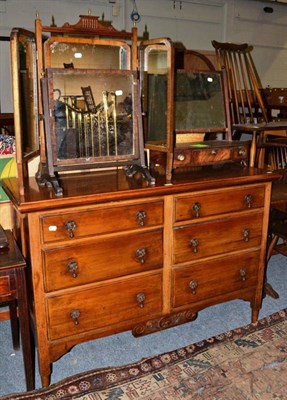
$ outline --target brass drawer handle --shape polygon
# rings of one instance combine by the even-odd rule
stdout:
[[[79,324],[80,310],[76,309],[74,311],[73,309],[70,313],[70,316],[74,323],[74,325],[78,325]]]
[[[247,153],[245,148],[239,148],[238,154],[240,155],[238,156],[242,156],[245,157]]]
[[[185,159],[185,155],[183,154],[178,154],[177,158],[179,162],[180,161],[184,161]]]
[[[245,242],[248,242],[250,238],[250,229],[248,228],[244,228],[242,232],[243,237]]]
[[[197,294],[196,293],[196,290],[198,286],[198,285],[197,281],[193,280],[191,282],[190,280],[189,287],[191,290],[193,295]]]
[[[77,272],[78,268],[78,265],[76,261],[70,261],[67,265],[67,270],[73,278],[77,278],[78,274]]]
[[[67,221],[66,221],[64,225],[65,229],[68,231],[69,235],[70,238],[74,238],[74,230],[75,230],[77,226],[75,221],[71,220]]]
[[[246,268],[241,268],[240,271],[240,276],[242,281],[245,281],[246,279],[247,272]]]
[[[138,305],[140,308],[144,308],[145,294],[141,292],[142,293],[138,293],[136,296],[136,300],[138,304]]]
[[[217,155],[218,151],[217,149],[212,149],[211,151],[211,155]]]
[[[199,202],[196,202],[192,204],[192,208],[193,214],[196,218],[200,217],[200,213],[201,205]]]
[[[147,217],[146,212],[143,210],[139,210],[136,214],[136,218],[140,226],[144,226],[146,217]]]
[[[142,263],[140,264],[144,264],[146,260],[145,259],[146,255],[147,257],[147,252],[145,248],[138,248],[136,251],[136,258],[137,262]]]
[[[192,248],[194,253],[197,253],[198,251],[198,247],[199,243],[198,239],[194,238],[190,241],[190,244]]]
[[[244,199],[245,205],[246,203],[247,208],[252,208],[252,203],[253,199],[251,194],[246,194],[248,195],[245,195]]]

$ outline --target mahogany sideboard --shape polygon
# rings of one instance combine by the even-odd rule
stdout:
[[[3,180],[3,186],[14,206],[18,222],[15,232],[20,232],[22,250],[26,258],[31,284],[30,298],[36,336],[40,373],[43,386],[50,385],[51,364],[78,343],[132,329],[134,336],[150,333],[193,320],[203,308],[235,299],[240,299],[250,302],[252,321],[256,321],[261,307],[265,268],[265,257],[270,198],[272,183],[279,176],[259,170],[234,164],[224,166],[196,168],[194,172],[174,173],[172,185],[166,185],[158,178],[154,187],[149,186],[140,178],[128,179],[121,170],[60,176],[64,195],[58,199],[50,188],[38,186],[34,178],[27,180],[24,196],[19,193],[17,178]]]

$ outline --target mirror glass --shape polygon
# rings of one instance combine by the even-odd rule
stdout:
[[[143,94],[144,101],[143,108],[145,117],[144,124],[144,129],[146,144],[151,143],[166,146],[167,144],[167,75],[168,71],[167,58],[167,49],[160,49],[158,45],[156,48],[147,48],[145,52],[145,70],[143,78],[142,76]]]
[[[129,69],[129,47],[124,43],[117,45],[107,45],[105,40],[98,41],[98,43],[79,38],[75,39],[69,38],[60,38],[56,39],[54,37],[46,41],[45,45],[46,51],[46,66],[54,68],[65,68],[101,69]]]
[[[28,159],[36,155],[39,150],[38,117],[38,100],[36,72],[36,51],[34,35],[22,30],[13,30],[11,34],[11,52],[14,56],[12,66],[12,71],[13,91],[16,90],[13,95],[14,101],[14,109],[15,127],[16,141],[21,142],[22,153],[23,159]]]
[[[190,130],[203,129],[226,128],[225,118],[223,92],[221,74],[217,72],[199,72],[177,71],[175,78],[175,130],[178,132],[182,131],[185,132]]]
[[[136,121],[138,102],[134,99],[138,97],[137,82],[133,71],[125,71],[66,69],[61,69],[48,69],[49,102],[48,107],[51,115],[49,127],[53,154],[53,160],[55,165],[65,164],[74,160],[75,163],[90,163],[126,160],[137,157],[136,144],[138,136],[138,125]],[[49,135],[46,131],[46,139],[49,140]]]

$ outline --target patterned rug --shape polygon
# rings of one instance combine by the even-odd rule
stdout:
[[[181,399],[204,400],[287,400],[287,308],[252,324],[248,325],[198,343],[164,354],[144,359],[139,362],[121,367],[95,370],[73,376],[47,388],[17,395],[5,396],[0,399],[20,400],[24,399],[43,400],[73,399],[78,400],[172,400]]]

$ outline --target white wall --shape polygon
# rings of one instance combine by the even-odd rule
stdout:
[[[254,59],[262,81],[263,86],[280,87],[287,87],[287,76],[286,72],[287,56],[287,6],[277,3],[251,0],[136,0],[137,9],[141,16],[141,20],[138,24],[139,36],[147,29],[150,38],[159,37],[169,37],[175,42],[181,42],[187,49],[202,50],[212,50],[211,40],[221,41],[248,42],[254,46]],[[130,30],[132,25],[130,15],[133,9],[133,0],[114,0],[120,8],[119,16],[113,16],[113,4],[108,0],[0,0],[0,36],[9,36],[12,27],[21,27],[34,31],[34,24],[36,13],[38,12],[43,24],[50,25],[54,15],[55,23],[60,26],[67,22],[73,24],[77,22],[80,14],[87,14],[90,9],[92,14],[100,16],[104,15],[106,20],[111,20],[116,28]],[[10,59],[7,55],[6,45],[0,45],[0,97],[2,113],[11,111],[11,97],[8,92],[10,83],[8,75]],[[271,15],[263,11],[264,6],[271,6],[274,11]]]
[[[142,15],[138,30],[143,31],[146,24],[151,37],[168,36],[174,41],[182,42],[187,49],[202,50],[213,50],[211,40],[236,42],[240,43],[247,42],[254,46],[254,58],[263,86],[280,87],[287,87],[287,76],[286,72],[287,56],[287,4],[279,4],[261,1],[243,0],[185,0],[181,1],[165,0],[154,1],[150,0],[137,0],[138,10]],[[272,14],[267,13],[263,10],[266,6],[274,8]]]

